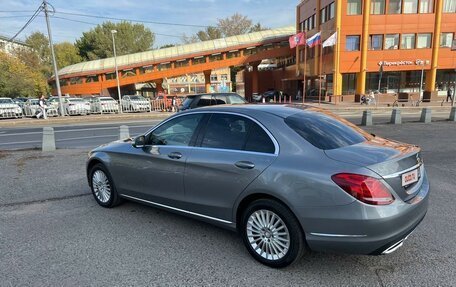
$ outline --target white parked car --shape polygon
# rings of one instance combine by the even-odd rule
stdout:
[[[119,111],[119,105],[115,99],[111,97],[94,97],[91,102],[91,105],[92,113],[118,113]]]
[[[22,118],[23,116],[23,112],[21,107],[17,104],[10,98],[0,98],[0,118]]]
[[[28,99],[24,104],[23,110],[26,117],[35,117],[40,111],[39,103],[39,99]],[[58,112],[56,108],[51,105],[46,105],[46,113],[48,117],[53,117],[58,116]]]
[[[63,106],[66,115],[86,115],[90,113],[91,111],[91,107],[90,103],[81,98],[65,98]]]
[[[127,95],[122,97],[122,107],[123,111],[128,112],[140,112],[151,111],[151,104],[149,100],[139,95]]]

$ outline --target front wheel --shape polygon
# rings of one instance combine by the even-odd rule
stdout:
[[[115,206],[121,203],[121,200],[117,193],[117,191],[113,181],[110,175],[105,166],[99,163],[93,166],[90,171],[90,184],[92,191],[92,193],[97,203],[103,207],[110,208]]]
[[[241,234],[244,242],[250,254],[258,261],[268,266],[278,268],[285,267],[299,260],[305,252],[305,239],[300,224],[292,212],[284,205],[276,201],[268,199],[263,199],[252,202],[243,213],[241,224]]]

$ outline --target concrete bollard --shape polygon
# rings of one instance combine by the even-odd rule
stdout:
[[[452,107],[451,110],[449,120],[455,122],[456,120],[456,107]]]
[[[393,124],[400,124],[402,123],[401,118],[401,111],[400,109],[394,108],[392,111],[392,113],[390,123]]]
[[[420,119],[420,122],[427,123],[431,123],[432,117],[432,112],[431,108],[423,108],[422,111]]]
[[[368,110],[364,111],[363,110],[362,120],[362,124],[360,125],[367,126],[371,126],[372,124],[372,112]]]
[[[123,126],[120,126],[120,132],[119,139],[122,140],[130,137],[129,131],[129,127],[125,125],[121,125]]]
[[[54,129],[51,127],[44,127],[43,130],[42,147],[42,151],[44,152],[55,151],[56,149],[55,138]]]

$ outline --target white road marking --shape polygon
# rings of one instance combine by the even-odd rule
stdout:
[[[32,141],[16,142],[0,143],[0,145],[10,145],[25,144],[36,143],[40,143],[41,145],[42,141],[41,140],[39,141]]]

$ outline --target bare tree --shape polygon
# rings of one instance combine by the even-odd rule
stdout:
[[[225,38],[226,37],[244,34],[249,32],[252,26],[252,21],[245,16],[238,13],[235,13],[235,14],[230,17],[229,17],[222,19],[218,19],[218,27]]]

